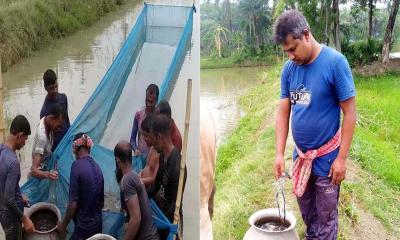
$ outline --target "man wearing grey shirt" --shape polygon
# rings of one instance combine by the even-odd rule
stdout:
[[[117,180],[121,187],[122,194],[121,198],[122,208],[127,212],[128,223],[126,227],[125,240],[158,240],[159,236],[153,222],[151,211],[150,204],[144,184],[140,180],[139,176],[134,171],[132,167],[132,152],[130,143],[126,141],[120,141],[114,149],[114,152],[116,164],[116,174]]]
[[[31,220],[23,214],[23,209],[25,204],[20,191],[19,182],[21,176],[20,171],[20,164],[15,151],[21,149],[24,145],[29,135],[31,134],[30,125],[27,119],[21,115],[17,115],[11,123],[10,134],[7,138],[4,144],[0,144],[0,222],[5,233],[6,240],[18,240],[22,239],[22,228],[21,221],[23,224],[26,232],[31,233],[34,231],[34,226]]]

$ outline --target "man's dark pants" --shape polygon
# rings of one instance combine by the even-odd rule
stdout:
[[[22,240],[22,224],[20,220],[12,216],[12,214],[7,211],[0,211],[0,222],[2,227],[5,234],[6,240]]]
[[[299,205],[303,220],[307,227],[306,236],[306,240],[333,240],[337,239],[338,225],[338,203],[339,199],[340,185],[331,185],[331,178],[325,177],[319,177],[311,174],[307,187],[302,197],[298,198],[297,199]]]

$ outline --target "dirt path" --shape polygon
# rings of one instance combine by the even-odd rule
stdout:
[[[356,206],[359,212],[360,217],[352,230],[352,234],[351,239],[358,240],[371,239],[371,240],[375,239],[380,240],[395,240],[396,238],[388,233],[385,228],[379,220],[370,212],[366,209],[361,206],[360,203],[356,202]],[[369,175],[366,171],[360,168],[356,162],[352,161],[348,161],[347,181],[352,182],[360,182],[364,176]]]

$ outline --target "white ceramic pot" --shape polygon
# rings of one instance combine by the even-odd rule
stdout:
[[[57,240],[59,239],[59,235],[57,231],[56,230],[57,226],[55,226],[55,227],[47,231],[41,231],[35,230],[35,232],[31,234],[25,234],[25,240],[48,240],[46,239],[53,240]],[[52,211],[57,217],[57,221],[61,220],[61,214],[58,208],[54,205],[50,203],[43,202],[39,202],[39,203],[32,205],[27,211],[27,215],[29,218],[36,212],[43,209]]]
[[[115,238],[109,235],[103,234],[97,234],[87,239],[88,240],[116,240]]]
[[[298,236],[295,230],[296,223],[296,219],[291,212],[286,211],[286,220],[291,224],[288,228],[282,231],[276,232],[278,231],[269,231],[258,228],[255,224],[259,219],[271,217],[278,217],[279,219],[279,214],[278,209],[274,208],[270,208],[268,209],[263,209],[258,211],[251,215],[249,219],[250,227],[246,233],[243,240],[299,240]]]

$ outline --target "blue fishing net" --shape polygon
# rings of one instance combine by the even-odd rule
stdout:
[[[91,151],[91,155],[101,168],[104,176],[105,208],[103,212],[103,232],[119,239],[123,238],[123,216],[120,212],[119,187],[115,179],[115,162],[112,148],[121,139],[129,139],[135,110],[131,109],[132,104],[143,101],[146,86],[150,83],[157,83],[160,87],[160,99],[169,99],[173,90],[185,57],[191,45],[191,39],[194,7],[143,4],[143,9],[119,53],[91,96],[52,155],[46,170],[58,168],[59,177],[58,181],[42,180],[32,178],[21,187],[22,193],[27,195],[31,204],[39,202],[50,202],[58,206],[63,215],[68,204],[70,170],[74,159],[72,152],[72,141],[75,135],[80,132],[85,132],[92,138],[95,144]],[[177,225],[171,224],[152,200],[151,202],[154,221],[158,229],[169,229],[170,234],[168,239],[172,239],[173,235],[177,233]],[[133,157],[134,168],[137,172],[145,167],[145,160],[143,156]],[[73,222],[68,227],[68,232],[73,231]]]

